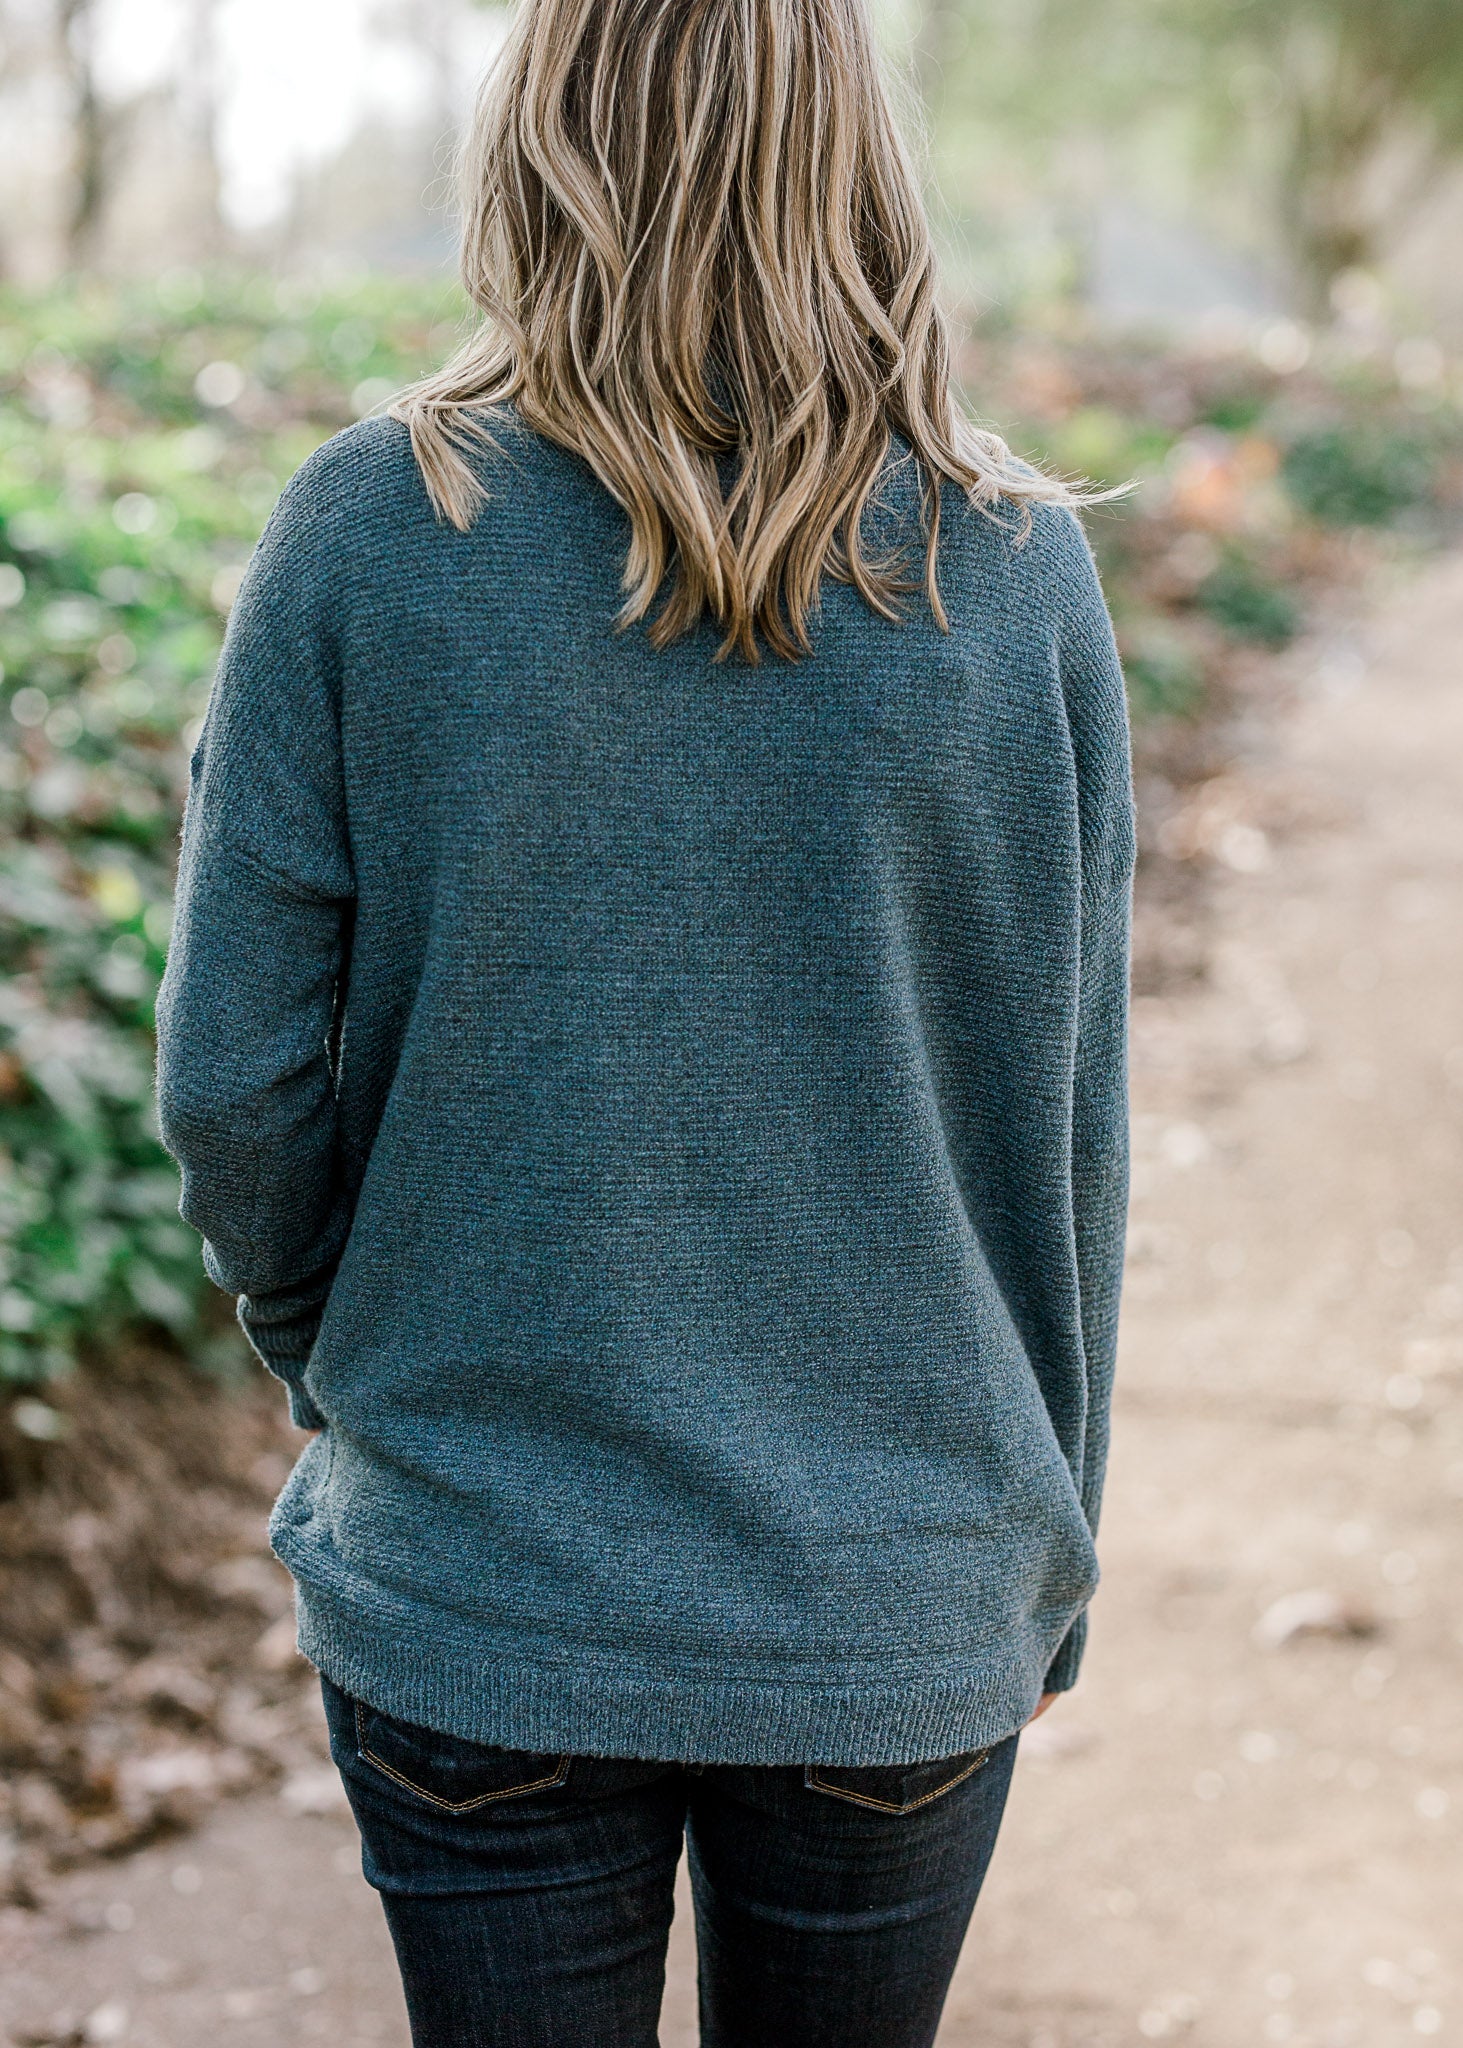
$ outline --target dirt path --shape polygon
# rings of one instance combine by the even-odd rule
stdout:
[[[1121,1389],[1103,1545],[1106,1575],[1084,1685],[1029,1737],[1003,1844],[952,1994],[940,2048],[1118,2048],[1172,2038],[1200,2048],[1391,2048],[1423,2039],[1463,2043],[1463,1716],[1463,1204],[1463,559],[1450,559],[1380,605],[1366,631],[1304,649],[1296,699],[1254,761],[1208,789],[1172,830],[1219,854],[1213,978],[1201,991],[1139,1003],[1135,1023],[1136,1191]],[[300,1812],[329,1794],[328,1777],[222,1808],[195,1838],[69,1879],[48,1916],[11,1916],[0,2018],[16,2042],[114,2041],[130,2048],[297,2048],[400,2048],[406,2037],[384,1937],[340,1811]],[[674,1937],[664,2048],[694,2043],[691,1947],[683,1914]]]

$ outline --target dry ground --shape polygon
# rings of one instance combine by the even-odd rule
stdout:
[[[1383,600],[1365,625],[1308,643],[1293,666],[1291,708],[1167,824],[1176,851],[1217,861],[1210,978],[1188,992],[1139,1000],[1135,1021],[1136,1184],[1121,1386],[1102,1548],[1106,1575],[1083,1685],[1028,1737],[1005,1835],[950,2000],[940,2048],[1124,2048],[1167,2038],[1199,2048],[1383,2048],[1463,2041],[1463,1605],[1463,626],[1463,559],[1451,558]],[[16,2042],[111,2041],[139,2048],[402,2047],[405,2031],[376,1904],[359,1882],[349,1827],[308,1770],[285,1788],[222,1805],[195,1836],[65,1878],[45,1913],[8,1915],[0,2023]],[[678,1918],[663,2032],[665,2048],[694,2042],[691,1942]]]

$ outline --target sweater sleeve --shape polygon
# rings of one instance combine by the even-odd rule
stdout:
[[[309,479],[315,457],[288,486],[265,529],[232,610],[200,737],[191,758],[183,825],[173,934],[157,1007],[157,1090],[160,1135],[182,1172],[181,1215],[202,1233],[204,1266],[216,1285],[237,1296],[238,1319],[258,1356],[289,1388],[292,1418],[303,1428],[322,1423],[302,1379],[351,1220],[338,1162],[333,1041],[348,959],[354,878],[345,814],[335,655],[328,603],[329,561]]]
[[[1073,1217],[1086,1377],[1086,1412],[1079,1492],[1088,1527],[1096,1534],[1105,1472],[1126,1234],[1129,1169],[1127,1045],[1132,883],[1136,842],[1126,695],[1119,655],[1092,554],[1072,514],[1062,515],[1073,536],[1073,570],[1060,623],[1059,655],[1076,767],[1082,868],[1080,916],[1078,1013],[1072,1096],[1071,1160]],[[1075,1684],[1085,1644],[1086,1611],[1067,1634],[1046,1677],[1045,1690],[1063,1691]]]

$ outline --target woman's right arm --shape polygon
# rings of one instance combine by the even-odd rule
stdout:
[[[330,559],[324,521],[330,494],[309,489],[318,455],[287,489],[250,564],[230,619],[200,739],[191,757],[172,938],[157,1007],[159,1124],[163,1142],[182,1170],[181,1214],[202,1233],[204,1266],[217,1285],[238,1297],[238,1318],[255,1351],[289,1388],[294,1419],[304,1427],[322,1422],[301,1382],[351,1219],[339,1169],[330,1038],[349,948],[354,882],[342,785],[335,653],[329,623]]]

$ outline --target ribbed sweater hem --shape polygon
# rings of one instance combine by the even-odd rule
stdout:
[[[1025,1724],[1040,1694],[1043,1659],[982,1657],[979,1670],[944,1671],[915,1684],[904,1678],[846,1684],[746,1676],[678,1675],[652,1678],[640,1672],[530,1662],[519,1644],[475,1637],[470,1649],[424,1619],[422,1632],[407,1646],[386,1638],[379,1625],[332,1591],[298,1583],[298,1644],[303,1655],[344,1691],[397,1718],[474,1740],[533,1752],[731,1764],[893,1764],[949,1756],[997,1742]]]

